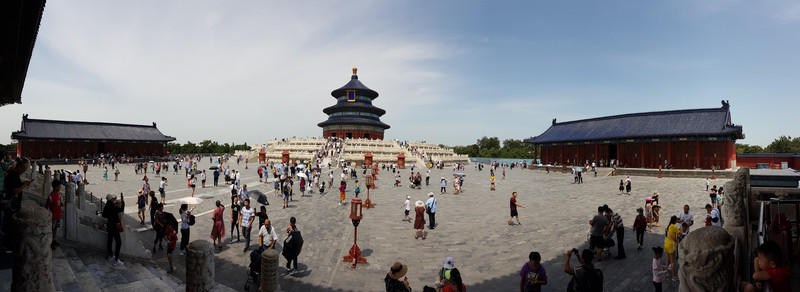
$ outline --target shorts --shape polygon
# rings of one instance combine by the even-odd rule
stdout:
[[[406,216],[408,216],[410,212],[410,210],[405,210],[405,212],[404,212]]]
[[[175,248],[176,247],[168,247],[167,250],[167,254],[172,254]]]
[[[276,190],[280,189],[279,184],[280,183],[276,182],[274,184],[274,189]]]
[[[594,249],[599,248],[601,249],[605,247],[605,241],[602,236],[592,236],[594,235],[590,236],[590,249]]]
[[[194,188],[192,189],[196,188],[196,185],[195,184],[191,184],[191,188]]]
[[[711,202],[712,204],[716,204],[718,201],[717,197],[713,197],[712,199],[711,197]]]
[[[283,200],[289,200],[289,195],[287,194],[283,194]]]
[[[517,210],[511,210],[510,213],[511,217],[518,216],[518,214]]]
[[[202,180],[201,183],[204,184],[205,184],[206,180]]]
[[[138,208],[138,212],[143,213],[146,211],[146,207],[140,207],[142,208]]]
[[[61,219],[56,219],[52,220],[52,229],[55,230],[61,227]]]

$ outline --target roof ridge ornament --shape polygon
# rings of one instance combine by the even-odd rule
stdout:
[[[557,121],[556,123],[557,119],[555,118],[553,118],[552,121],[552,125],[556,125]]]
[[[729,101],[730,100],[724,100],[720,101],[722,102],[722,108],[724,109],[728,109],[730,108]]]
[[[357,67],[353,67],[352,69],[353,73],[351,79],[358,79],[357,72]]]

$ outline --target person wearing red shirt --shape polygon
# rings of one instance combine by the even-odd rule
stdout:
[[[59,180],[55,180],[51,183],[53,190],[48,197],[47,202],[47,207],[50,211],[52,215],[52,237],[51,248],[54,249],[59,245],[56,241],[57,230],[60,226],[60,220],[62,219],[62,215],[61,208],[63,205],[60,194],[61,184]]]

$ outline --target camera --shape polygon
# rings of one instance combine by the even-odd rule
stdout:
[[[572,251],[572,253],[577,255],[578,253],[579,255],[579,250],[575,248],[574,248],[570,251]]]

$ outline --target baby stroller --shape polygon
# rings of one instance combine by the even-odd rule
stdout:
[[[245,291],[250,291],[251,280],[256,291],[259,289],[260,285],[261,259],[261,248],[257,248],[250,253],[250,262],[248,266],[247,273],[247,279],[244,288]]]

